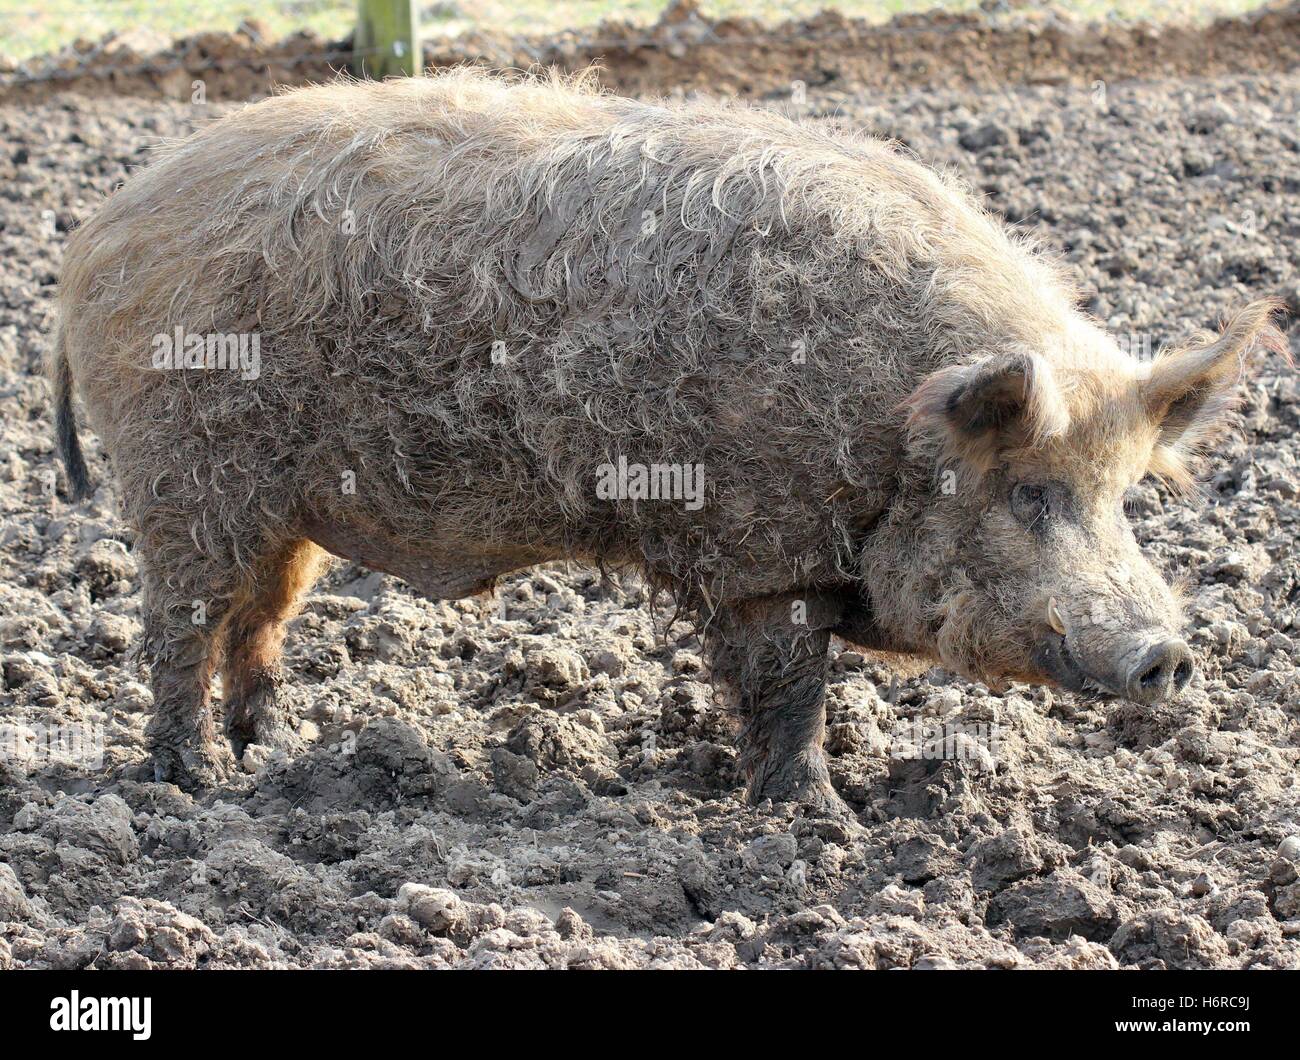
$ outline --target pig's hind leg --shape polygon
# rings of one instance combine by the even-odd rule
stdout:
[[[187,789],[210,787],[227,778],[233,765],[228,750],[217,740],[210,702],[210,682],[219,652],[220,630],[236,587],[226,581],[226,572],[200,557],[154,548],[136,546],[143,584],[141,660],[148,664],[154,705],[145,733],[152,758],[152,780],[174,782]]]
[[[225,635],[224,693],[226,730],[236,756],[241,756],[246,745],[253,742],[293,753],[302,747],[280,691],[285,679],[280,659],[288,621],[296,614],[302,596],[312,585],[328,561],[327,553],[308,540],[297,540],[281,548],[260,563],[252,585],[231,613]]]
[[[747,796],[752,805],[767,799],[798,802],[838,816],[852,815],[832,786],[822,747],[825,722],[824,698],[829,669],[830,626],[839,618],[835,603],[820,598],[786,594],[747,601],[718,609],[705,637],[715,683],[730,692],[741,721],[739,740],[742,766],[749,780]]]

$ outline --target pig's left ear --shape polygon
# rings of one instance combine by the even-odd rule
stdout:
[[[995,356],[969,364],[940,369],[925,378],[903,405],[908,411],[908,429],[913,436],[938,438],[942,445],[941,459],[955,456],[980,473],[997,466],[999,450],[1012,446],[1031,445],[1064,432],[1069,424],[1069,410],[1048,360],[1028,352]]]
[[[1218,338],[1204,344],[1162,355],[1153,363],[1149,377],[1140,384],[1141,397],[1149,417],[1160,429],[1149,470],[1176,483],[1190,480],[1183,460],[1202,450],[1225,430],[1237,396],[1237,385],[1245,376],[1248,355],[1257,348],[1272,349],[1290,359],[1283,334],[1270,323],[1276,304],[1269,301],[1253,302],[1234,316]]]

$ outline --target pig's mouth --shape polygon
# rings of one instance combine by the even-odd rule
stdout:
[[[1032,655],[1032,663],[1051,680],[1066,690],[1091,700],[1102,701],[1125,697],[1125,693],[1112,686],[1108,681],[1086,669],[1071,651],[1065,635],[1049,631],[1039,642]]]

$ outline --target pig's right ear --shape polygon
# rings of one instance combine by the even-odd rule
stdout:
[[[1064,432],[1069,426],[1069,410],[1048,361],[1033,353],[998,355],[969,364],[939,369],[924,379],[904,404],[910,436],[937,439],[941,446],[940,460],[956,457],[982,474],[997,465],[1000,450],[1036,444]]]
[[[1186,489],[1193,479],[1187,461],[1202,452],[1229,426],[1228,412],[1237,404],[1239,382],[1245,377],[1251,352],[1268,349],[1289,361],[1290,355],[1284,335],[1273,324],[1273,315],[1279,304],[1265,300],[1252,303],[1234,315],[1220,335],[1190,348],[1164,353],[1151,365],[1148,377],[1140,384],[1140,394],[1148,415],[1159,431],[1149,470],[1169,482]]]

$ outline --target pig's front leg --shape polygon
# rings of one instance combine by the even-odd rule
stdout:
[[[838,816],[852,813],[833,789],[822,748],[825,722],[824,698],[829,666],[828,653],[831,628],[841,615],[838,603],[825,597],[785,594],[746,601],[718,609],[705,637],[715,686],[728,695],[742,722],[739,737],[742,765],[749,779],[748,798],[753,805],[765,799],[798,802]]]

